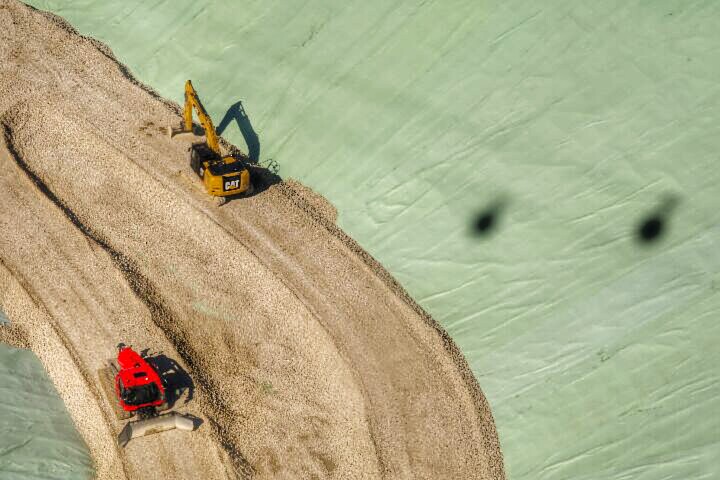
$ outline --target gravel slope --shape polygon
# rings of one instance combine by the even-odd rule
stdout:
[[[171,140],[162,133],[164,125],[178,122],[177,108],[134,81],[104,45],[80,36],[62,20],[12,1],[0,1],[0,199],[0,272],[9,288],[1,303],[50,372],[96,462],[98,478],[243,478],[504,478],[501,455],[490,410],[466,363],[450,339],[364,251],[332,224],[332,210],[312,207],[324,204],[305,189],[284,182],[218,208],[198,188],[185,165],[186,140]],[[205,421],[195,433],[171,432],[133,441],[124,452],[114,447],[113,436],[120,429],[99,389],[96,371],[120,341],[177,359],[196,383],[177,408]]]

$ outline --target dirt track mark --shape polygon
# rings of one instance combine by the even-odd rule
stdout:
[[[254,471],[249,463],[235,446],[226,427],[215,418],[223,418],[221,413],[229,409],[211,380],[203,374],[196,361],[197,353],[185,337],[185,333],[177,327],[178,323],[174,320],[171,312],[163,303],[161,297],[149,279],[140,273],[129,258],[114,248],[104,239],[81,221],[79,217],[33,172],[14,147],[12,128],[3,121],[2,126],[6,146],[16,164],[27,176],[44,196],[60,209],[67,219],[89,240],[104,250],[127,281],[131,289],[150,311],[152,320],[163,332],[191,371],[189,373],[209,400],[207,406],[214,415],[208,415],[208,421],[220,443],[231,459],[238,475],[242,478],[252,478]],[[52,328],[60,338],[85,378],[85,380],[93,394],[100,403],[104,400],[98,391],[92,378],[85,369],[77,354],[62,332],[53,323]],[[25,282],[24,287],[36,303],[41,302]],[[106,418],[107,425],[114,425],[110,418]],[[22,284],[21,277],[14,275]]]

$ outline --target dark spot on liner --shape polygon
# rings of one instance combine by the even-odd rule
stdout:
[[[650,242],[655,240],[662,235],[664,228],[664,222],[662,218],[658,217],[654,217],[649,219],[642,224],[639,232],[640,236],[643,241]]]
[[[485,233],[492,229],[495,223],[495,212],[488,212],[483,214],[478,218],[475,226],[477,231],[480,233]]]
[[[678,198],[673,195],[667,195],[660,200],[660,205],[651,212],[643,219],[640,222],[636,230],[636,238],[640,243],[647,244],[653,243],[658,241],[667,233],[670,216],[678,202]]]
[[[472,220],[471,226],[472,234],[475,236],[488,236],[495,230],[498,228],[499,218],[506,204],[505,199],[498,199],[489,205],[476,214]]]

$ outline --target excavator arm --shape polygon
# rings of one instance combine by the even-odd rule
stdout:
[[[204,130],[207,141],[208,147],[213,150],[216,154],[221,155],[219,143],[216,131],[212,121],[201,102],[190,80],[187,80],[185,86],[185,102],[183,115],[184,125],[183,132],[193,132],[192,120],[193,108],[197,111],[199,121]]]

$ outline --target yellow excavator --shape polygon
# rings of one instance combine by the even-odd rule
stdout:
[[[193,133],[193,107],[197,112],[199,121],[204,130],[206,140],[201,142],[194,142],[189,149],[190,165],[192,169],[201,179],[207,193],[216,198],[216,202],[221,206],[232,195],[253,193],[249,170],[246,163],[247,159],[239,155],[225,155],[221,153],[219,141],[213,122],[203,106],[190,80],[186,80],[185,89],[185,101],[182,126],[178,129],[170,127],[168,131],[171,137],[181,133]]]

